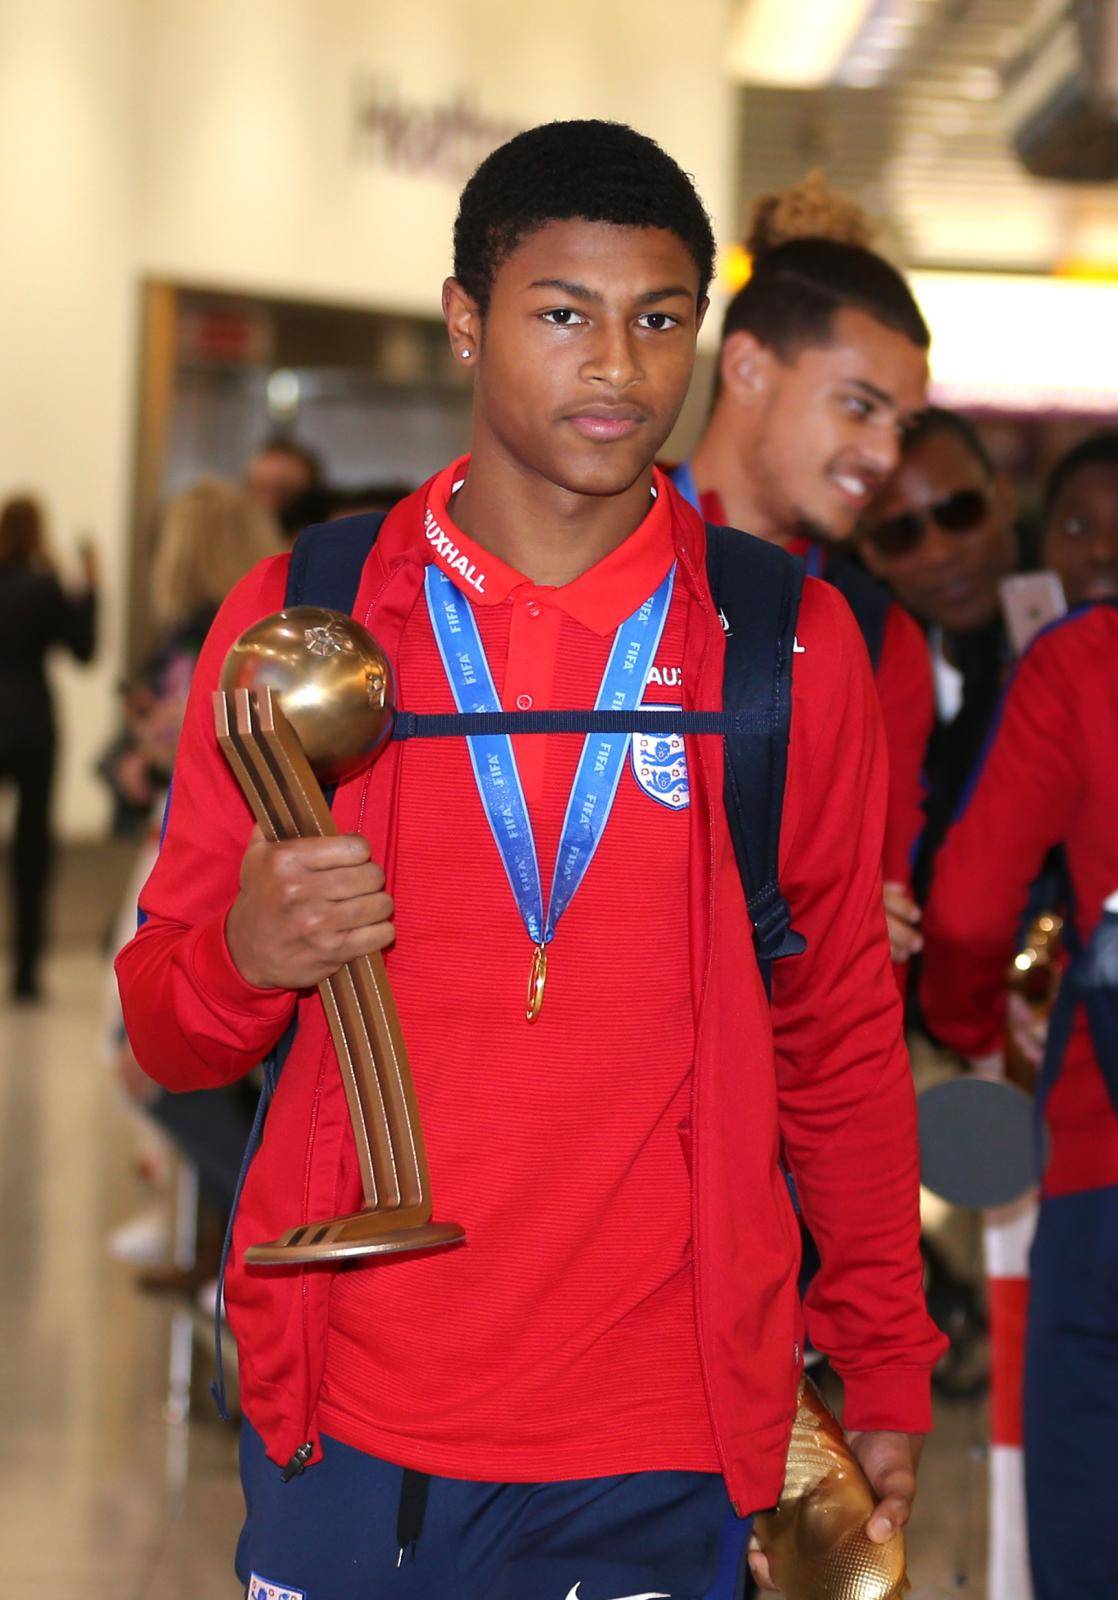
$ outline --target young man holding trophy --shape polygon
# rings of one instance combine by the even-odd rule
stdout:
[[[792,1181],[823,1258],[806,1303],[807,1330],[846,1383],[845,1422],[873,1491],[868,1538],[884,1547],[910,1513],[919,1440],[930,1424],[929,1373],[943,1347],[922,1303],[914,1103],[882,909],[880,868],[887,774],[867,652],[841,596],[809,579],[798,608],[780,858],[781,886],[807,950],[774,964],[769,1006],[723,799],[722,668],[734,607],[711,602],[704,523],[653,465],[686,396],[714,258],[709,222],[688,177],[652,141],[613,123],[555,123],[518,136],[486,160],[463,192],[444,307],[454,358],[476,374],[472,451],[395,508],[369,542],[351,613],[379,642],[368,655],[344,625],[292,610],[291,557],[265,563],[232,593],[203,651],[183,734],[163,852],[141,900],[146,922],[117,965],[136,1056],[171,1089],[236,1079],[283,1041],[286,1057],[236,1220],[226,1304],[240,1355],[247,1518],[237,1568],[250,1596],[599,1600],[698,1600],[714,1582],[729,1507],[746,1517],[780,1498],[803,1355]],[[281,690],[274,663],[304,646],[311,656],[349,661],[372,706],[394,677],[401,732],[365,771],[311,765],[338,785],[327,815],[298,748],[308,696]]]

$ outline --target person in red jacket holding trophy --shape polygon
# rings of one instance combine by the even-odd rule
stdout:
[[[164,848],[141,900],[147,921],[117,962],[126,1019],[138,1060],[172,1089],[227,1082],[246,1072],[298,1023],[239,1209],[226,1300],[240,1355],[247,1518],[237,1564],[249,1593],[350,1600],[355,1593],[590,1600],[654,1594],[697,1600],[712,1584],[730,1506],[743,1517],[779,1498],[805,1340],[796,1284],[798,1237],[784,1160],[823,1255],[805,1318],[846,1385],[845,1422],[873,1488],[870,1539],[886,1540],[909,1518],[920,1438],[930,1426],[929,1375],[944,1346],[922,1304],[914,1101],[880,895],[887,766],[873,681],[853,618],[832,588],[808,581],[800,605],[779,871],[806,952],[776,964],[768,1004],[723,803],[723,746],[717,734],[687,734],[669,800],[629,757],[561,733],[507,739],[527,826],[513,836],[495,821],[492,770],[463,737],[392,743],[369,772],[339,784],[332,808],[341,836],[273,845],[260,836],[214,738],[210,699],[233,641],[285,602],[287,556],[262,565],[233,592],[202,651],[182,737]],[[453,358],[476,376],[472,449],[390,512],[365,562],[354,609],[389,655],[408,711],[450,715],[487,666],[495,703],[508,711],[589,708],[609,693],[619,638],[642,704],[720,712],[725,638],[705,571],[705,523],[653,465],[686,395],[713,265],[711,228],[690,180],[655,143],[621,125],[574,121],[522,133],[485,160],[463,192],[444,307]],[[254,1269],[244,1252],[295,1221],[354,1209],[358,1166],[323,1009],[309,988],[364,952],[384,950],[411,1063],[440,1213],[464,1225],[464,1246],[348,1268]],[[570,797],[587,784],[602,828],[591,860],[569,835]],[[546,992],[528,1021],[523,994],[546,941]]]

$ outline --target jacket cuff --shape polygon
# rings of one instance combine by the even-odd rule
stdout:
[[[926,942],[921,987],[921,1000],[928,1029],[951,1048],[968,1057],[992,1053],[1004,1045],[1005,1029],[1006,959],[959,947],[943,947],[938,940],[935,926],[924,929]]]
[[[236,967],[226,940],[226,913],[198,927],[186,954],[186,962],[193,982],[215,1008],[248,1016],[263,1023],[282,1021],[291,1010],[295,1001],[294,992],[284,989],[262,989],[248,982]]]
[[[843,1377],[844,1393],[843,1426],[848,1431],[893,1431],[922,1434],[930,1432],[932,1427],[931,1370],[890,1366],[862,1371]]]
[[[952,1015],[946,1011],[938,1013],[929,1008],[925,1010],[925,1026],[935,1042],[945,1046],[969,1060],[994,1056],[1004,1051],[1006,1040],[1006,1014],[1004,996],[1000,996],[980,1015],[968,1016]]]

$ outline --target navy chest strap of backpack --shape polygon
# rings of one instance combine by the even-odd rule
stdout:
[[[483,716],[398,714],[394,738],[459,737],[480,731],[522,733],[613,731],[722,734],[725,752],[724,800],[733,846],[754,933],[755,952],[767,993],[771,994],[772,962],[804,951],[805,941],[791,926],[790,912],[780,888],[778,862],[790,723],[795,630],[804,575],[803,562],[783,550],[738,531],[707,524],[707,571],[712,597],[726,635],[722,712],[530,712]],[[294,544],[284,606],[315,605],[351,614],[365,564],[385,517],[373,512],[307,528]],[[294,1022],[264,1064],[264,1086],[234,1198],[234,1216],[250,1162],[260,1141],[267,1109],[294,1036]],[[213,1393],[223,1417],[227,1415],[221,1355],[221,1292],[214,1321],[219,1369]],[[231,1220],[221,1261],[219,1284],[223,1284],[232,1229]]]

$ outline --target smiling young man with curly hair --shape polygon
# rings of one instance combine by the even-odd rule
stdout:
[[[677,486],[712,523],[729,523],[801,554],[810,573],[839,589],[852,606],[870,651],[885,724],[890,786],[883,857],[886,906],[895,959],[905,963],[919,947],[918,918],[909,890],[911,856],[923,825],[923,765],[934,719],[933,682],[927,648],[919,626],[846,552],[863,510],[899,464],[903,435],[925,408],[930,334],[911,290],[896,267],[869,247],[873,227],[857,205],[830,191],[818,173],[800,185],[759,200],[747,241],[752,273],[725,310],[711,415],[691,458],[672,474]]]

